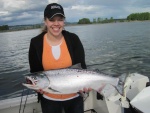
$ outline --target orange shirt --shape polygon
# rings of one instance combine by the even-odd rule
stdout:
[[[42,62],[44,70],[48,70],[55,69],[64,68],[68,67],[72,65],[72,61],[70,55],[65,41],[64,39],[64,37],[60,46],[61,51],[59,59],[56,60],[53,55],[52,52],[52,46],[49,45],[47,41],[47,37],[45,36],[48,34],[45,34],[44,37],[43,45],[43,49]],[[60,95],[62,94],[56,94],[46,93],[43,95],[45,95],[51,98],[55,99],[59,100],[57,99],[62,100],[67,99],[77,96],[77,93],[70,94],[66,94]]]

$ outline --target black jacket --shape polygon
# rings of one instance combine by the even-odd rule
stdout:
[[[72,61],[72,65],[79,63],[81,63],[82,68],[85,69],[86,69],[85,59],[85,55],[83,46],[80,40],[77,35],[64,30],[63,29],[62,33],[66,42],[68,48]],[[47,32],[44,32],[39,35],[31,39],[29,51],[29,58],[30,72],[33,72],[44,71],[43,65],[42,64],[42,60],[43,46],[43,42],[44,34]]]

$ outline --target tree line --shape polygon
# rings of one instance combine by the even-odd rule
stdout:
[[[143,13],[136,13],[130,14],[127,18],[127,20],[142,20],[140,21],[145,20],[150,20],[150,13],[149,12],[145,12]]]
[[[32,29],[41,28],[41,24],[36,24],[32,25],[20,25],[10,26],[6,25],[0,26],[0,31],[3,31],[1,32],[9,30],[10,31],[14,31],[23,30]]]
[[[126,17],[128,18],[122,19],[113,19],[113,17],[109,18],[111,19],[105,18],[105,19],[98,17],[99,18],[94,18],[93,21],[89,21],[91,20],[88,18],[83,18],[78,21],[78,24],[85,24],[100,23],[106,23],[119,22],[117,21],[121,22],[128,21],[141,20],[141,21],[146,20],[150,20],[150,13],[149,12],[146,12],[142,13],[135,13],[131,14],[128,16]]]
[[[0,31],[9,30],[9,26],[7,25],[2,25],[4,26],[0,26]]]
[[[99,17],[99,18],[96,19],[95,17],[92,22],[91,22],[89,18],[84,18],[79,20],[78,23],[79,24],[86,24],[99,23],[108,23],[116,21],[114,20],[112,16],[110,19],[106,18],[104,19]]]

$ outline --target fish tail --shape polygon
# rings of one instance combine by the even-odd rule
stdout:
[[[123,74],[120,76],[119,77],[118,85],[116,87],[117,91],[123,96],[126,95],[124,93],[124,91],[125,93],[124,88],[125,90],[124,85],[128,76],[128,74]]]

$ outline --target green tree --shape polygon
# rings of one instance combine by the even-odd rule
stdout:
[[[144,12],[142,13],[133,13],[128,16],[127,15],[127,20],[130,20],[128,21],[133,20],[150,20],[150,13],[148,12]]]
[[[91,24],[90,19],[86,18],[83,18],[79,20],[78,23],[79,24],[90,24],[90,22]]]
[[[97,23],[96,19],[94,17],[93,22],[93,23]]]
[[[100,23],[104,20],[102,18],[98,17],[97,19],[97,23]]]
[[[110,22],[114,22],[114,20],[112,16],[109,21]]]
[[[105,18],[103,21],[103,23],[108,23],[108,18]]]
[[[9,30],[9,26],[7,25],[2,25],[4,26],[0,26],[0,31],[7,30]]]

